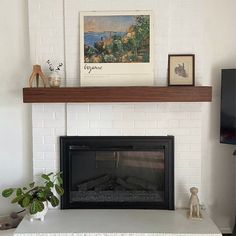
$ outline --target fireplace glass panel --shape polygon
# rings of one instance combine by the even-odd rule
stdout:
[[[71,151],[71,170],[70,203],[81,202],[127,202],[164,202],[164,168],[164,150],[146,151],[129,151],[123,150],[121,151]]]
[[[63,180],[63,187],[65,192],[61,199],[61,209],[99,209],[103,208],[110,209],[120,208],[129,209],[174,209],[174,136],[132,136],[128,137],[124,136],[64,136],[60,138],[60,164]]]

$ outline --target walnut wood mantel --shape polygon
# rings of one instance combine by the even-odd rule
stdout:
[[[162,87],[157,87],[153,86],[148,87],[142,86],[136,86],[132,87],[77,87],[55,88],[23,88],[23,99],[24,103],[76,103],[117,102],[210,102],[212,99],[212,87],[208,86],[184,86]]]

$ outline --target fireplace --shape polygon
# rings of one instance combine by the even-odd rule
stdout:
[[[65,193],[61,200],[61,209],[68,209],[89,208],[93,209],[102,208],[151,209],[174,209],[174,136],[156,136],[148,137],[134,136],[130,137],[122,136],[96,136],[89,137],[87,136],[62,136],[60,139],[60,166],[63,178],[63,185]]]

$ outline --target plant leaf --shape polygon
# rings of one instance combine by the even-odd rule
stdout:
[[[23,199],[24,195],[20,195],[18,196],[11,201],[12,204],[13,202],[13,204],[18,202]]]
[[[25,196],[22,201],[21,204],[22,207],[25,208],[29,206],[30,202],[30,197],[29,196]]]
[[[23,190],[27,190],[27,188],[25,187],[23,187]]]
[[[61,196],[64,194],[64,189],[63,188],[56,184],[55,183],[55,188],[57,193]]]
[[[58,206],[59,204],[59,200],[56,196],[52,196],[50,200],[51,205],[54,207]]]
[[[38,212],[36,200],[34,200],[30,206],[30,210],[29,208],[30,214],[32,214],[32,215],[37,213]]]
[[[33,182],[29,184],[29,187],[32,188],[34,187],[35,183],[36,182]]]
[[[57,178],[58,183],[62,185],[63,183],[63,181],[61,177],[59,175]]]
[[[39,212],[43,211],[44,207],[44,204],[40,201],[36,199],[35,198],[30,207],[30,214],[37,214],[35,213]]]
[[[22,200],[21,198],[18,202],[19,205],[23,208],[24,208],[22,204]]]
[[[49,176],[53,175],[53,172],[50,172],[50,173],[46,175]]]
[[[41,201],[37,200],[35,201],[36,203],[38,213],[39,212],[43,211],[44,207],[44,205]]]
[[[37,193],[38,198],[45,198],[45,192],[41,191]]]
[[[6,198],[10,196],[11,196],[14,191],[14,189],[12,188],[8,188],[10,189],[6,189],[2,192],[2,196]]]
[[[22,193],[22,189],[21,188],[17,188],[16,192],[16,196],[20,196]]]
[[[48,175],[44,174],[42,174],[41,177],[46,180],[49,181],[50,181],[50,179]]]
[[[37,195],[38,200],[42,202],[46,201],[47,199],[47,193],[45,192],[39,192]]]
[[[49,188],[53,188],[54,186],[53,182],[51,181],[50,181],[45,185]]]
[[[56,172],[55,176],[60,176],[62,173],[62,171],[57,173]]]
[[[48,199],[52,198],[50,197],[54,195],[51,190],[47,190],[45,193],[47,199]]]

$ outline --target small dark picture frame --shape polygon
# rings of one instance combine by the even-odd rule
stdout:
[[[168,86],[194,86],[195,82],[195,55],[193,54],[171,54],[169,55],[168,56]]]

